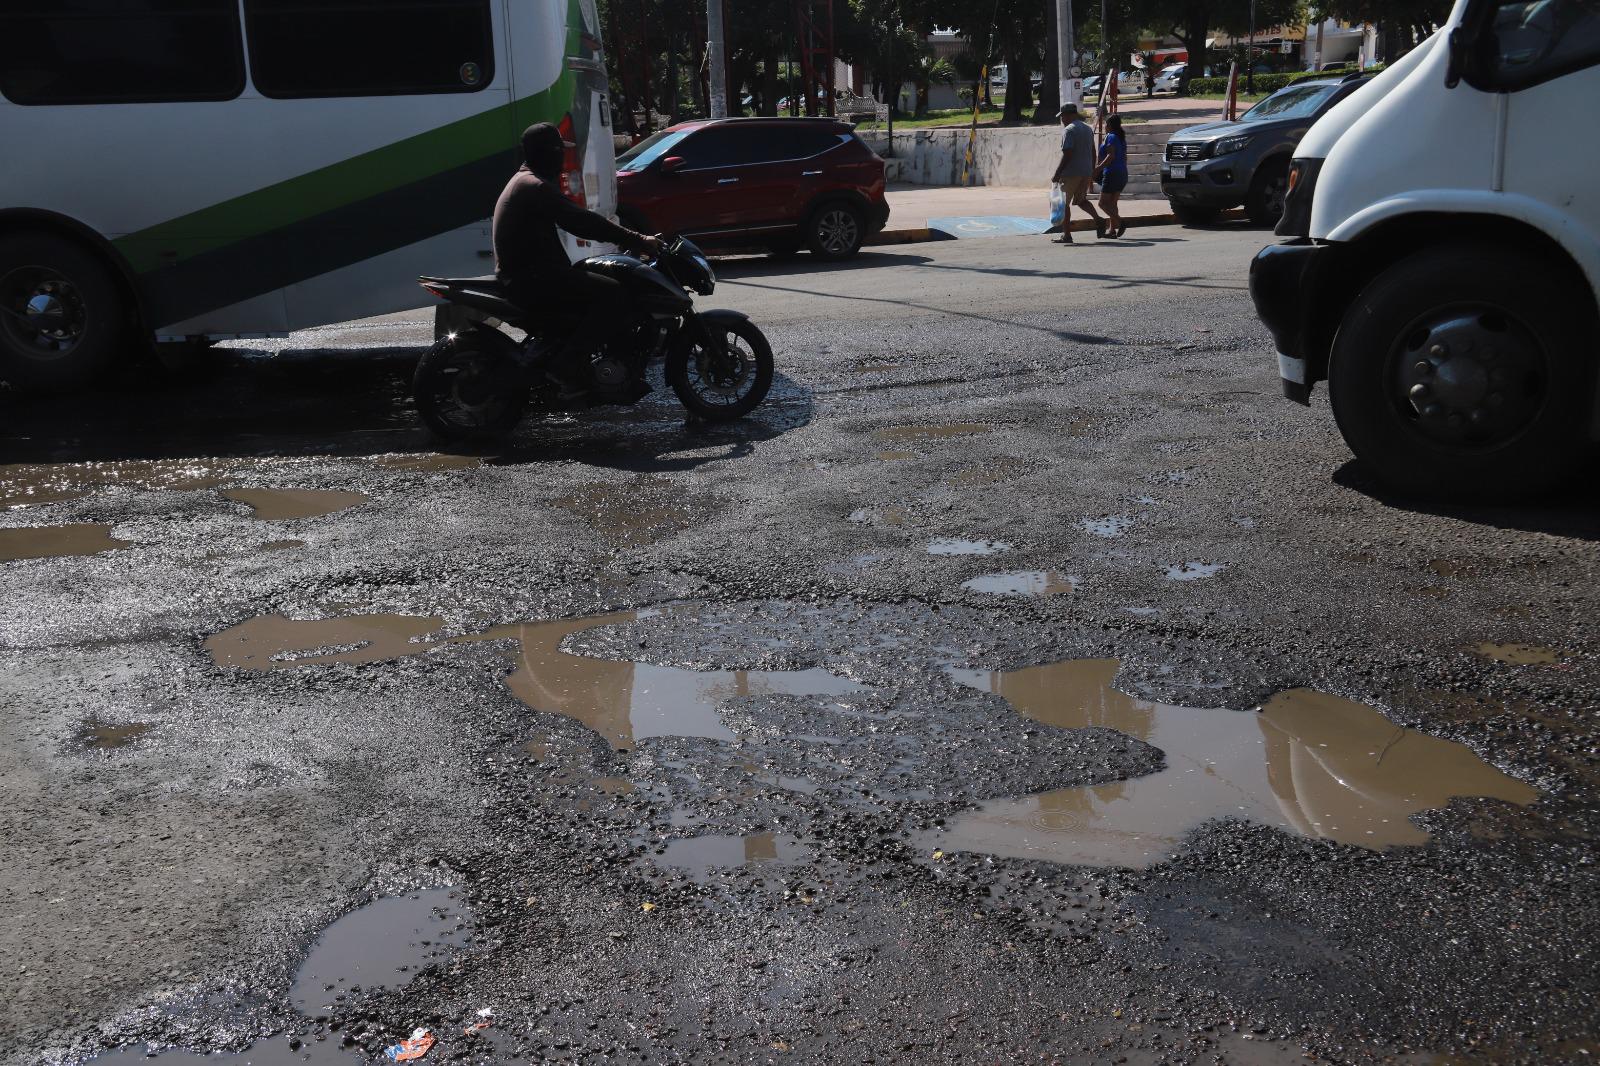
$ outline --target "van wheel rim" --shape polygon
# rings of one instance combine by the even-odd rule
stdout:
[[[0,281],[0,320],[16,351],[30,358],[46,361],[69,355],[78,345],[86,332],[88,316],[87,306],[77,287],[63,274],[43,266],[24,266],[12,269]]]
[[[1546,399],[1549,376],[1545,350],[1531,330],[1499,309],[1480,306],[1440,309],[1422,317],[1402,334],[1390,356],[1390,389],[1397,411],[1423,436],[1436,443],[1469,449],[1496,447],[1516,437],[1536,418]]]
[[[859,229],[853,213],[843,209],[831,209],[823,214],[818,221],[818,236],[819,242],[825,251],[831,254],[842,254],[854,248]]]

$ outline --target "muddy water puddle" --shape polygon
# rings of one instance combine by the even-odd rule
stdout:
[[[338,1039],[319,1042],[312,1039],[301,1040],[298,1047],[291,1047],[286,1036],[259,1041],[243,1051],[227,1053],[204,1053],[179,1049],[152,1051],[140,1045],[98,1055],[86,1061],[94,1066],[130,1066],[153,1063],[162,1066],[355,1066],[369,1061],[356,1051],[342,1048]]]
[[[150,724],[138,722],[122,723],[110,723],[91,718],[77,732],[75,738],[80,744],[94,750],[114,750],[129,747],[153,728]]]
[[[1053,571],[1032,570],[981,575],[963,582],[961,588],[985,594],[1021,597],[1046,597],[1073,592],[1080,583],[1080,579]]]
[[[1139,700],[1113,689],[1116,660],[1078,660],[1005,672],[950,670],[958,682],[1003,696],[1023,716],[1059,728],[1108,727],[1145,741],[1165,752],[1166,769],[1132,780],[988,802],[926,838],[927,847],[1088,865],[1145,867],[1173,853],[1191,829],[1212,818],[1243,818],[1297,833],[1371,848],[1424,843],[1429,835],[1408,820],[1410,814],[1442,806],[1455,796],[1483,796],[1525,805],[1538,798],[1535,789],[1492,768],[1465,746],[1400,727],[1369,706],[1307,689],[1279,693],[1258,712],[1191,708]]]
[[[83,498],[102,488],[119,486],[151,490],[185,491],[214,487],[223,481],[225,470],[223,464],[191,461],[121,461],[59,464],[15,464],[0,466],[0,509],[66,501]]]
[[[1108,538],[1121,537],[1134,525],[1134,520],[1131,516],[1114,515],[1097,518],[1086,518],[1081,521],[1080,526],[1084,531],[1097,536]]]
[[[703,877],[715,870],[757,865],[785,866],[802,863],[810,856],[807,850],[795,837],[767,832],[746,835],[707,835],[674,839],[668,842],[663,853],[652,857],[657,864],[683,870],[695,876]]]
[[[445,472],[476,468],[484,465],[481,457],[436,453],[421,453],[388,456],[377,459],[375,464],[383,469],[401,472]]]
[[[1512,665],[1552,665],[1560,662],[1562,655],[1560,651],[1550,647],[1518,642],[1504,643],[1483,642],[1476,645],[1473,650],[1476,655],[1490,660]]]
[[[326,1005],[352,992],[397,988],[408,982],[417,970],[451,956],[471,942],[471,913],[457,889],[439,888],[379,898],[336,920],[319,936],[299,970],[290,991],[291,1002],[303,1015],[314,1016]]]
[[[369,501],[370,497],[362,493],[338,490],[259,488],[224,489],[223,496],[252,508],[254,518],[269,521],[295,520],[319,517],[347,510]]]
[[[876,430],[873,435],[876,439],[885,443],[899,443],[956,438],[976,435],[989,432],[993,427],[979,423],[951,423],[945,424],[911,425],[891,427]]]
[[[1178,582],[1188,582],[1205,579],[1216,575],[1225,569],[1225,564],[1196,561],[1174,564],[1165,568],[1164,575],[1167,580]]]
[[[496,627],[479,634],[443,639],[430,639],[442,626],[442,619],[416,616],[361,615],[300,622],[273,615],[254,618],[206,639],[205,646],[219,666],[253,670],[273,670],[337,663],[367,663],[419,654],[442,645],[488,641],[516,641],[515,669],[504,681],[514,696],[533,709],[574,718],[604,737],[615,748],[629,748],[646,737],[685,736],[728,740],[736,736],[720,718],[719,707],[728,699],[757,695],[848,696],[867,691],[862,685],[819,668],[790,671],[744,670],[703,671],[581,656],[562,651],[561,644],[569,635],[600,626],[633,622],[640,616],[633,611],[602,616]]]
[[[127,547],[135,543],[111,537],[111,524],[82,523],[39,527],[0,528],[0,562],[59,557],[93,555]]]

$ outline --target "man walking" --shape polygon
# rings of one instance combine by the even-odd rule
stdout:
[[[1103,237],[1106,231],[1106,221],[1095,209],[1087,197],[1096,160],[1094,131],[1082,119],[1075,104],[1067,103],[1060,108],[1059,116],[1063,128],[1061,160],[1051,181],[1061,185],[1068,205],[1060,236],[1055,239],[1055,243],[1074,244],[1071,232],[1071,207],[1076,205],[1094,220],[1097,236]]]

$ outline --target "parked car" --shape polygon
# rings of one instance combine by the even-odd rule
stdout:
[[[1154,91],[1159,92],[1176,92],[1181,78],[1186,69],[1187,63],[1178,63],[1168,65],[1160,70],[1154,78]]]
[[[1466,499],[1505,498],[1568,486],[1594,488],[1591,460],[1600,441],[1600,199],[1595,192],[1600,150],[1592,136],[1574,136],[1574,103],[1600,98],[1600,10],[1586,0],[1498,4],[1474,0],[1458,5],[1442,29],[1317,123],[1296,150],[1286,212],[1276,231],[1284,240],[1263,250],[1252,265],[1251,290],[1258,313],[1273,335],[1285,397],[1306,404],[1316,383],[1326,379],[1332,413],[1344,438],[1369,472],[1402,495]]]
[[[884,163],[845,123],[833,118],[734,118],[680,123],[645,140],[618,158],[618,218],[624,225],[643,232],[680,234],[710,248],[763,246],[776,254],[791,254],[804,246],[823,259],[846,259],[856,254],[865,240],[882,229],[888,219]]]
[[[1180,221],[1193,224],[1211,220],[1222,210],[1243,205],[1253,222],[1273,227],[1283,213],[1291,156],[1296,146],[1317,119],[1370,78],[1358,73],[1345,78],[1313,79],[1294,83],[1260,101],[1235,122],[1216,122],[1185,128],[1168,139],[1161,168],[1161,188]]]
[[[1119,71],[1117,82],[1119,95],[1125,95],[1144,92],[1145,85],[1143,72],[1139,70]],[[1084,78],[1083,91],[1085,97],[1098,97],[1100,93],[1100,86],[1103,76],[1097,74]]]

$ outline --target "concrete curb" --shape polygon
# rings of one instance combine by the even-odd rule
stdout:
[[[868,246],[894,245],[958,239],[947,234],[924,228],[886,229],[864,242]],[[1129,228],[1135,228],[1181,224],[1175,214],[1168,212],[1154,215],[1128,216],[1123,219]],[[1072,232],[1093,232],[1096,228],[1090,219],[1076,219],[1071,225]],[[1231,221],[1246,218],[1243,209],[1234,209],[1219,213],[1217,221]],[[1060,231],[1053,227],[1048,232],[1053,234]]]

